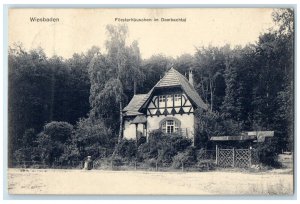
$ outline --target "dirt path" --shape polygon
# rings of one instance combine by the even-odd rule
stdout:
[[[258,195],[265,194],[292,194],[293,188],[293,175],[290,173],[284,173],[283,171],[259,173],[233,172],[222,172],[218,171],[210,172],[154,172],[132,171],[104,171],[94,170],[90,171],[76,170],[64,170],[18,169],[9,169],[8,174],[8,183],[9,193],[14,194],[107,194],[138,194],[147,195],[151,194],[168,195],[200,195],[223,194],[221,195],[236,194]]]

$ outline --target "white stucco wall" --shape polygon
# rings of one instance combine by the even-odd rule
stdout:
[[[135,124],[131,124],[132,120],[125,119],[124,124],[124,128],[123,137],[126,139],[136,139],[136,126]],[[143,133],[143,124],[138,124],[138,131],[139,131]]]
[[[166,99],[166,103],[164,102],[159,103],[159,96],[154,96],[149,104],[147,111],[147,136],[149,136],[149,133],[152,131],[160,128],[160,122],[167,118],[171,118],[169,119],[175,118],[180,121],[180,128],[184,130],[184,135],[188,134],[187,135],[190,139],[194,140],[194,119],[193,108],[190,102],[185,94],[183,92],[182,101],[182,105],[184,105],[183,110],[187,113],[182,114],[169,115],[172,111],[173,107],[173,98],[169,95],[165,95]],[[136,139],[136,125],[131,123],[133,119],[127,118],[124,122],[124,138],[129,139]],[[174,102],[175,108],[174,108],[177,113],[179,112],[181,103],[181,99],[176,100],[174,95]],[[146,135],[146,130],[144,130],[143,124],[139,124],[137,129],[145,135]],[[157,116],[156,113],[159,107],[160,114],[164,114],[163,113],[166,108],[169,114],[167,116],[163,115]],[[190,110],[193,113],[187,114]]]
[[[181,123],[181,127],[179,128],[187,128],[188,132],[188,137],[192,139],[193,139],[194,133],[194,115],[192,114],[184,114],[182,115],[178,114],[173,115],[175,116],[171,115],[165,116],[164,115],[158,116],[151,116],[153,117],[148,116],[147,119],[147,129],[148,133],[154,130],[161,128],[159,127],[160,121],[164,120],[166,118],[174,118],[178,119]]]

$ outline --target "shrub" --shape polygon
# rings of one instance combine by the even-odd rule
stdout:
[[[156,159],[152,158],[153,159],[149,159],[145,160],[145,164],[146,163],[148,167],[155,168],[158,161]]]
[[[149,134],[148,141],[148,143],[145,143],[139,146],[138,151],[138,155],[139,161],[143,160],[152,159],[152,158],[156,159],[160,162],[165,163],[171,163],[173,159],[174,156],[179,152],[185,151],[188,147],[190,147],[192,143],[190,139],[186,138],[183,137],[177,134],[166,134],[159,130],[155,130]]]
[[[137,150],[136,141],[132,139],[128,140],[127,139],[123,139],[119,144],[117,148],[117,154],[123,158],[129,161],[134,159],[136,158],[136,154]]]
[[[53,149],[54,145],[52,141],[50,136],[42,132],[37,135],[37,143],[38,145],[35,150],[39,155],[39,160],[44,163],[49,164],[50,164],[55,160],[54,155],[53,156],[54,150]],[[62,153],[62,150],[61,151]],[[57,152],[56,153],[57,155]]]
[[[277,159],[276,146],[273,142],[273,140],[267,140],[263,143],[258,143],[258,144],[254,146],[255,150],[255,152],[257,155],[260,163],[261,163],[268,166],[275,167],[280,167],[280,164]]]
[[[210,160],[202,160],[198,161],[197,165],[196,165],[199,170],[201,171],[205,171],[214,170],[216,167],[216,165],[214,161]]]
[[[147,140],[145,136],[141,136],[138,140],[138,146],[147,142],[145,141]]]
[[[78,123],[77,121],[76,127],[71,139],[73,143],[75,143],[79,150],[80,158],[82,159],[87,156],[92,156],[92,158],[97,158],[104,155],[108,155],[112,153],[116,139],[109,128],[107,128],[102,120],[93,120],[89,118],[84,119],[80,119]],[[104,154],[102,149],[106,149]]]
[[[114,156],[116,157],[111,158],[112,164],[114,167],[118,167],[123,165],[124,163],[123,158],[118,156]]]
[[[175,157],[174,155],[172,166],[174,168],[178,168],[182,167],[182,164],[186,167],[194,165],[197,161],[197,159],[196,152],[194,147],[189,147],[183,152],[179,152]]]
[[[205,111],[201,109],[197,109],[195,112],[196,121],[195,132],[196,137],[195,140],[195,145],[199,147],[206,148],[208,144],[209,138],[210,136],[225,135],[238,135],[241,131],[238,123],[235,121],[231,119],[227,118],[223,115],[217,112]]]
[[[20,149],[15,150],[13,154],[13,156],[14,164],[17,165],[25,161],[31,161],[35,159],[34,157],[35,153],[33,150],[35,147],[34,148],[36,137],[36,136],[35,132],[33,128],[29,128],[31,129],[26,129],[22,137],[19,141],[20,145]]]
[[[192,145],[192,143],[191,139],[182,137],[181,135],[175,135],[173,136],[172,134],[171,139],[173,141],[171,141],[173,145],[176,150],[176,151],[180,152],[183,151]]]
[[[28,129],[26,129],[23,135],[22,140],[22,147],[28,147],[30,148],[34,146],[34,142],[36,139],[36,134],[34,129],[32,128]]]
[[[66,161],[76,161],[81,160],[81,159],[80,155],[79,150],[76,145],[77,144],[71,143],[69,143],[65,146],[63,154],[61,155],[60,160],[61,162]]]
[[[25,161],[26,161],[26,158],[24,153],[24,149],[19,149],[15,151],[13,155],[14,161],[16,164],[14,165],[20,164]]]
[[[143,143],[145,144],[141,144],[138,148],[137,153],[137,158],[139,162],[144,161],[149,158],[154,158],[150,156],[150,144],[148,143]]]
[[[70,124],[66,122],[63,122],[53,121],[49,123],[47,123],[44,127],[44,131],[43,129],[44,134],[49,135],[53,141],[59,141],[63,143],[67,141],[71,136],[73,130],[73,126]]]

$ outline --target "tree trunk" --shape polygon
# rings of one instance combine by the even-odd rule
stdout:
[[[114,158],[117,150],[122,139],[123,133],[122,135],[123,131],[123,122],[122,107],[122,101],[121,99],[119,103],[120,113],[120,122],[119,131],[117,145],[116,145],[113,153],[112,158]]]
[[[120,142],[122,138],[123,134],[123,122],[122,107],[122,103],[120,100],[119,104],[120,112],[120,126],[119,131],[118,142]]]
[[[51,90],[50,95],[50,108],[49,121],[52,121],[53,120],[54,106],[55,89],[55,83],[56,85],[54,72],[52,69],[53,73],[52,71],[51,81],[50,90]]]
[[[136,95],[137,83],[135,79],[134,82],[134,88],[133,86],[134,95]]]
[[[210,92],[211,102],[211,108],[210,106],[212,112],[213,108],[213,90],[212,85],[213,87],[212,80],[211,78],[210,81],[210,90],[211,94]]]
[[[207,91],[205,89],[204,84],[204,80],[202,74],[201,75],[200,80],[202,81],[200,82],[201,84],[202,93],[204,98],[205,98],[205,102],[207,102]]]

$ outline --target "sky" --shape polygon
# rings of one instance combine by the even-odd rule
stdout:
[[[99,46],[101,52],[105,52],[105,42],[107,35],[105,28],[107,24],[120,25],[114,18],[158,18],[159,22],[126,22],[129,29],[128,44],[134,40],[138,40],[142,58],[146,59],[155,54],[163,54],[167,56],[176,57],[186,53],[193,54],[195,51],[195,47],[205,46],[222,46],[228,43],[232,46],[240,45],[244,46],[249,43],[255,43],[261,33],[267,32],[270,27],[274,26],[271,15],[273,9],[267,8],[235,8],[231,9],[215,8],[193,8],[185,9],[172,8],[168,9],[9,9],[9,45],[16,43],[22,43],[27,50],[39,47],[43,48],[47,56],[57,55],[66,58],[72,57],[73,53],[80,53],[85,52],[93,46]],[[59,18],[59,22],[31,22],[29,17]],[[159,20],[162,18],[184,18],[187,22],[163,22]]]

